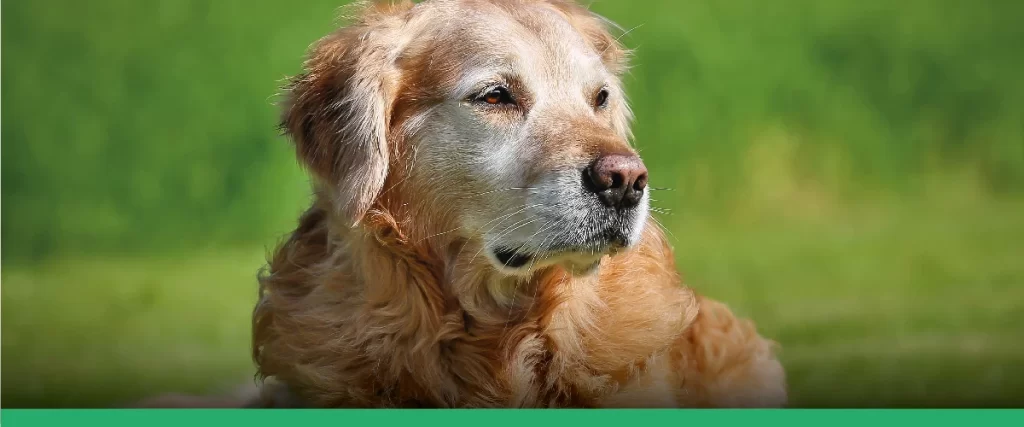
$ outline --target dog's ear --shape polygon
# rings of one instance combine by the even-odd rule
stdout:
[[[351,225],[358,224],[380,193],[388,174],[389,160],[388,138],[390,117],[399,75],[394,63],[397,49],[396,34],[401,10],[393,6],[372,6],[360,12],[357,21],[316,42],[310,52],[302,73],[290,80],[286,88],[281,127],[294,141],[299,160],[316,176],[329,184],[335,206]]]

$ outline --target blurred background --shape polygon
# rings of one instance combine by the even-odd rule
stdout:
[[[671,189],[654,194],[686,283],[756,319],[761,331],[782,344],[795,407],[1019,406],[1024,400],[1024,36],[1024,2],[993,0],[799,0],[601,1],[591,7],[631,31],[621,39],[637,53],[627,83],[636,114],[635,140],[651,171],[653,185]],[[256,273],[309,200],[308,182],[276,128],[275,95],[284,77],[297,72],[308,44],[333,29],[340,1],[22,0],[2,4],[2,407],[104,406],[165,391],[202,392],[242,383],[254,375],[249,356],[249,314],[256,297]]]

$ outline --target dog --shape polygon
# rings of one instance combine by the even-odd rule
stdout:
[[[629,52],[612,34],[615,24],[568,0],[428,0],[418,4],[363,4],[354,10],[351,22],[313,44],[301,73],[286,84],[281,125],[311,177],[314,199],[287,240],[274,251],[260,280],[260,297],[252,318],[253,358],[263,385],[259,396],[247,401],[206,401],[214,406],[349,408],[707,408],[784,407],[787,403],[786,377],[774,342],[759,335],[754,324],[682,284],[670,245],[650,214],[649,173],[631,142],[631,110],[620,79],[629,67]],[[180,406],[205,406],[193,399]]]

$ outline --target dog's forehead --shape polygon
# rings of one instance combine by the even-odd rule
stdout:
[[[596,52],[584,36],[562,13],[550,8],[528,7],[513,11],[497,8],[473,9],[461,11],[452,22],[452,44],[446,46],[459,52],[458,59],[463,62],[464,84],[473,84],[473,80],[486,79],[488,74],[512,74],[524,80],[529,86],[562,86],[589,83],[604,79],[608,73],[601,59],[600,52]]]

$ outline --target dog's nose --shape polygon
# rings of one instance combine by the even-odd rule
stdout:
[[[598,195],[599,199],[607,206],[622,209],[631,208],[637,206],[642,198],[648,180],[647,169],[639,156],[631,154],[608,154],[600,157],[584,170],[584,183],[586,187]]]

